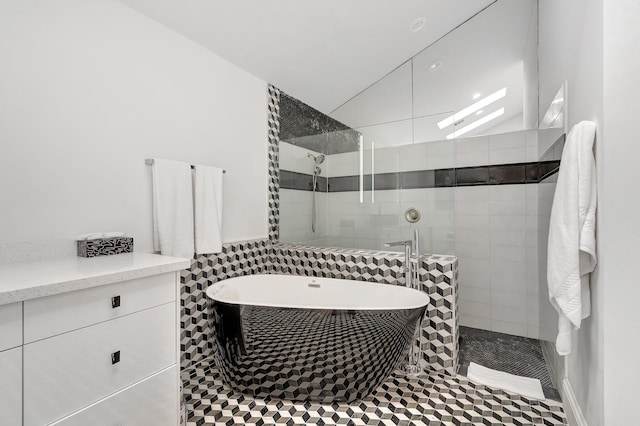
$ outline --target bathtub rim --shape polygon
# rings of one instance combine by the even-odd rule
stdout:
[[[314,277],[286,274],[255,274],[225,279],[212,284],[206,290],[206,295],[209,301],[236,305],[259,306],[263,307],[322,310],[386,311],[408,309],[416,309],[428,306],[431,300],[429,296],[424,292],[401,285],[336,278]],[[285,278],[279,282],[297,280],[295,284],[286,283],[288,285],[300,287],[294,290],[302,292],[306,290],[311,296],[319,296],[319,291],[307,284],[320,284],[321,288],[328,286],[341,286],[341,290],[351,290],[341,299],[333,295],[333,304],[327,301],[327,295],[323,293],[324,298],[318,297],[305,299],[306,295],[295,294],[287,293],[283,301],[269,300],[269,297],[273,297],[273,288],[267,299],[259,300],[255,299],[256,293],[251,291],[252,295],[241,300],[240,295],[233,297],[231,285],[237,285],[242,282],[255,281],[262,277],[267,277],[272,279]],[[362,302],[367,298],[357,298],[355,290],[368,290],[373,290],[380,297],[387,293],[395,293],[404,295],[402,300],[396,300],[396,304],[385,304],[388,299],[373,299],[374,303],[366,304]],[[269,284],[250,283],[249,285],[260,285],[264,286]],[[284,285],[280,290],[287,290]],[[257,286],[250,289],[255,290]]]

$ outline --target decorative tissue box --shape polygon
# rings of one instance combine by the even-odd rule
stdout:
[[[133,252],[133,238],[129,237],[111,237],[109,238],[101,238],[89,240],[81,240],[77,241],[77,255],[81,257],[93,257],[97,256],[110,255]]]

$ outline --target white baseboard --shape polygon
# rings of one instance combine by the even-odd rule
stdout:
[[[588,426],[587,422],[578,403],[570,382],[568,378],[564,378],[562,386],[562,397],[564,410],[567,417],[568,425],[571,426]]]

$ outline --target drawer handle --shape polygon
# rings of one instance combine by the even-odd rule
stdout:
[[[120,362],[120,351],[117,351],[111,354],[111,359],[112,365]]]
[[[111,299],[112,308],[115,308],[120,307],[120,303],[121,299],[119,295],[111,298]]]

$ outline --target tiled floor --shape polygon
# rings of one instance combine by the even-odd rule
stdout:
[[[235,392],[224,385],[215,367],[210,366],[213,360],[202,362],[202,367],[183,372],[185,398],[189,407],[188,426],[217,425],[431,425],[566,425],[565,417],[560,403],[552,400],[532,401],[525,398],[471,383],[463,376],[450,377],[424,374],[417,378],[409,378],[400,372],[396,372],[367,397],[360,401],[349,404],[345,403],[324,404],[309,402],[296,402],[267,398],[256,398]]]
[[[560,401],[559,393],[554,387],[543,356],[541,345],[539,340],[460,326],[459,330],[460,340],[460,363],[459,374],[465,375],[470,362],[494,369],[521,376],[539,379],[546,397]]]

